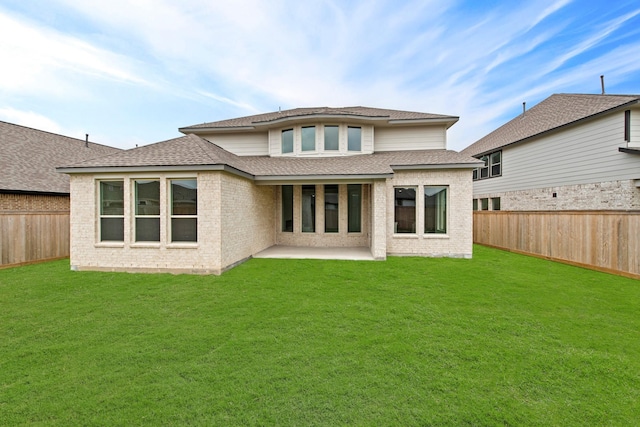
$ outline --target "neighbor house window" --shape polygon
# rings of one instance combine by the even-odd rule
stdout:
[[[197,242],[197,179],[175,179],[170,181],[171,185],[171,242]]]
[[[348,127],[348,151],[361,151],[361,127]]]
[[[293,185],[283,185],[282,188],[282,231],[285,232],[293,232]]]
[[[294,143],[293,134],[293,129],[282,130],[282,136],[281,134],[282,142],[282,153],[289,153],[293,152]]]
[[[324,127],[324,150],[339,150],[339,126],[328,125]]]
[[[478,199],[473,199],[472,206],[473,210],[476,211],[478,210]]]
[[[348,232],[356,233],[361,232],[362,190],[362,184],[347,184],[348,204]]]
[[[124,241],[124,181],[100,181],[100,241]]]
[[[339,230],[339,189],[338,185],[324,185],[325,219],[325,233],[337,233]]]
[[[499,197],[495,198],[492,198],[491,201],[492,206],[492,210],[497,211],[501,210],[501,201]]]
[[[394,220],[395,224],[394,229],[395,233],[416,233],[416,187],[396,187],[394,190],[395,207],[394,212]]]
[[[302,185],[302,232],[315,232],[315,185]]]
[[[315,126],[311,126],[309,127],[302,127],[301,131],[301,147],[302,151],[314,151],[316,147],[315,145],[316,137]]]
[[[481,200],[480,198],[481,210],[488,210],[489,203],[489,199],[487,198],[482,198]]]
[[[424,186],[424,233],[447,233],[447,187],[443,186]]]
[[[483,179],[488,178],[502,176],[501,165],[501,151],[495,151],[497,152],[490,153],[481,157],[480,160],[484,162],[483,166],[474,170],[473,173],[473,180]]]
[[[627,143],[631,141],[631,127],[630,129],[631,123],[631,111],[629,110],[625,110],[624,115],[624,139]]]
[[[135,241],[156,242],[160,242],[160,182],[157,180],[137,180],[134,182],[135,194]]]

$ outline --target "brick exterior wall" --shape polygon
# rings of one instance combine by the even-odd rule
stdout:
[[[70,208],[70,199],[68,195],[34,195],[26,194],[0,193],[0,211],[29,212],[68,212]]]
[[[479,194],[473,197],[479,200],[485,198],[500,198],[501,210],[510,211],[539,211],[562,210],[640,210],[640,189],[635,186],[634,180],[625,180],[596,183],[562,186],[497,193]],[[491,211],[491,202],[488,207]]]
[[[276,186],[260,186],[247,179],[228,174],[221,174],[221,211],[222,225],[221,229],[222,267],[227,268],[275,244],[275,224]]]
[[[396,171],[393,178],[388,180],[386,184],[387,250],[388,255],[406,255],[440,257],[453,257],[472,258],[473,222],[471,205],[472,195],[472,175],[470,170],[436,170],[434,171]],[[424,234],[424,194],[423,190],[424,186],[448,186],[447,215],[447,234]],[[394,234],[395,223],[394,190],[396,186],[418,186],[416,197],[417,208],[416,223],[416,233],[406,234]]]

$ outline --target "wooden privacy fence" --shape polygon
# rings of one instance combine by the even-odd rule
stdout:
[[[473,231],[475,243],[548,258],[599,270],[615,273],[640,279],[640,211],[475,211]]]
[[[0,266],[15,265],[44,260],[68,257],[69,253],[70,231],[69,212],[0,212]]]

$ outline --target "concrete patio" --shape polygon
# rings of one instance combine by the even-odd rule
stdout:
[[[362,260],[373,261],[374,259],[369,248],[365,247],[311,247],[281,246],[277,245],[268,248],[254,255],[253,258],[276,258],[299,259],[322,259],[345,260]]]

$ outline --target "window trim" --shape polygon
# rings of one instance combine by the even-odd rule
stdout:
[[[99,179],[96,180],[98,188],[98,224],[97,243],[104,244],[120,244],[124,243],[125,237],[125,179]],[[109,215],[103,214],[103,206],[102,183],[107,183],[110,182],[117,182],[122,184],[122,215]],[[122,240],[103,240],[102,235],[103,228],[102,219],[122,219]]]
[[[168,203],[168,235],[167,242],[170,244],[191,244],[198,243],[199,239],[198,226],[198,181],[197,177],[172,177],[167,179],[168,195],[167,199]],[[174,201],[173,182],[175,181],[195,181],[196,187],[195,186],[196,194],[196,214],[174,214]],[[173,219],[196,219],[196,235],[195,240],[173,240]]]

